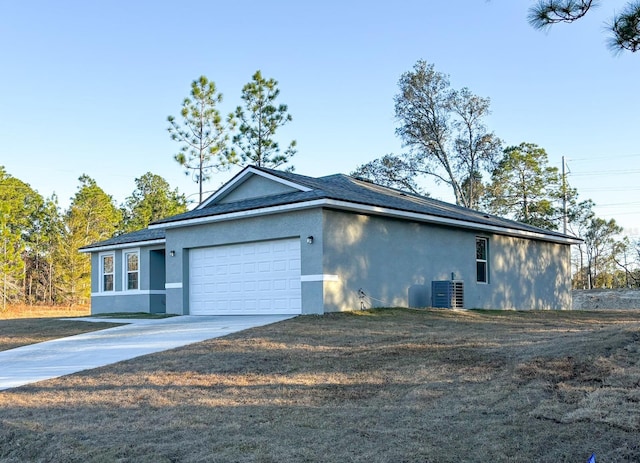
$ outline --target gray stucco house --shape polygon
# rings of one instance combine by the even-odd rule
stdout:
[[[315,178],[257,167],[247,167],[194,210],[155,222],[146,229],[83,247],[80,251],[92,254],[92,313],[119,312],[164,312],[176,314],[315,314],[380,306],[422,307],[449,305],[468,308],[524,309],[571,309],[570,245],[580,242],[575,238],[342,175]]]

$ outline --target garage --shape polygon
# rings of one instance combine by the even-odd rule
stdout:
[[[300,238],[283,239],[191,249],[189,255],[189,296],[190,314],[195,315],[287,314],[301,314],[301,293]]]

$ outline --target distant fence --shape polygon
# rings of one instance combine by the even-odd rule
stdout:
[[[572,308],[575,310],[586,310],[609,309],[619,310],[630,309],[640,309],[640,290],[608,289],[594,289],[592,290],[575,290],[572,292],[573,300]]]

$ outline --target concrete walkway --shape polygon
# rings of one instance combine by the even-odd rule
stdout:
[[[97,367],[218,337],[250,328],[278,322],[293,317],[288,315],[249,315],[247,316],[180,316],[161,319],[103,319],[89,318],[73,319],[95,322],[127,323],[127,325],[34,344],[0,352],[0,390],[16,387]]]

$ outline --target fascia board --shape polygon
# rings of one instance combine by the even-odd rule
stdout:
[[[89,253],[107,251],[119,249],[134,248],[145,247],[162,244],[163,246],[166,242],[166,239],[157,239],[159,240],[143,241],[138,241],[127,243],[116,244],[112,245],[100,246],[88,248],[80,248],[78,252],[85,253]]]
[[[195,208],[197,210],[205,207],[216,199],[231,191],[243,183],[251,175],[258,175],[273,181],[299,190],[304,192],[312,190],[309,188],[262,171],[250,166],[241,172],[235,177]]]
[[[503,235],[567,244],[580,244],[581,240],[569,237],[562,237],[505,227],[484,224],[468,221],[447,218],[426,214],[399,210],[377,206],[366,205],[339,200],[327,199],[319,199],[309,201],[224,214],[212,216],[189,219],[173,223],[166,223],[155,226],[159,228],[174,228],[211,223],[291,211],[307,209],[318,207],[327,207],[359,213],[370,214],[449,226],[493,233]]]

